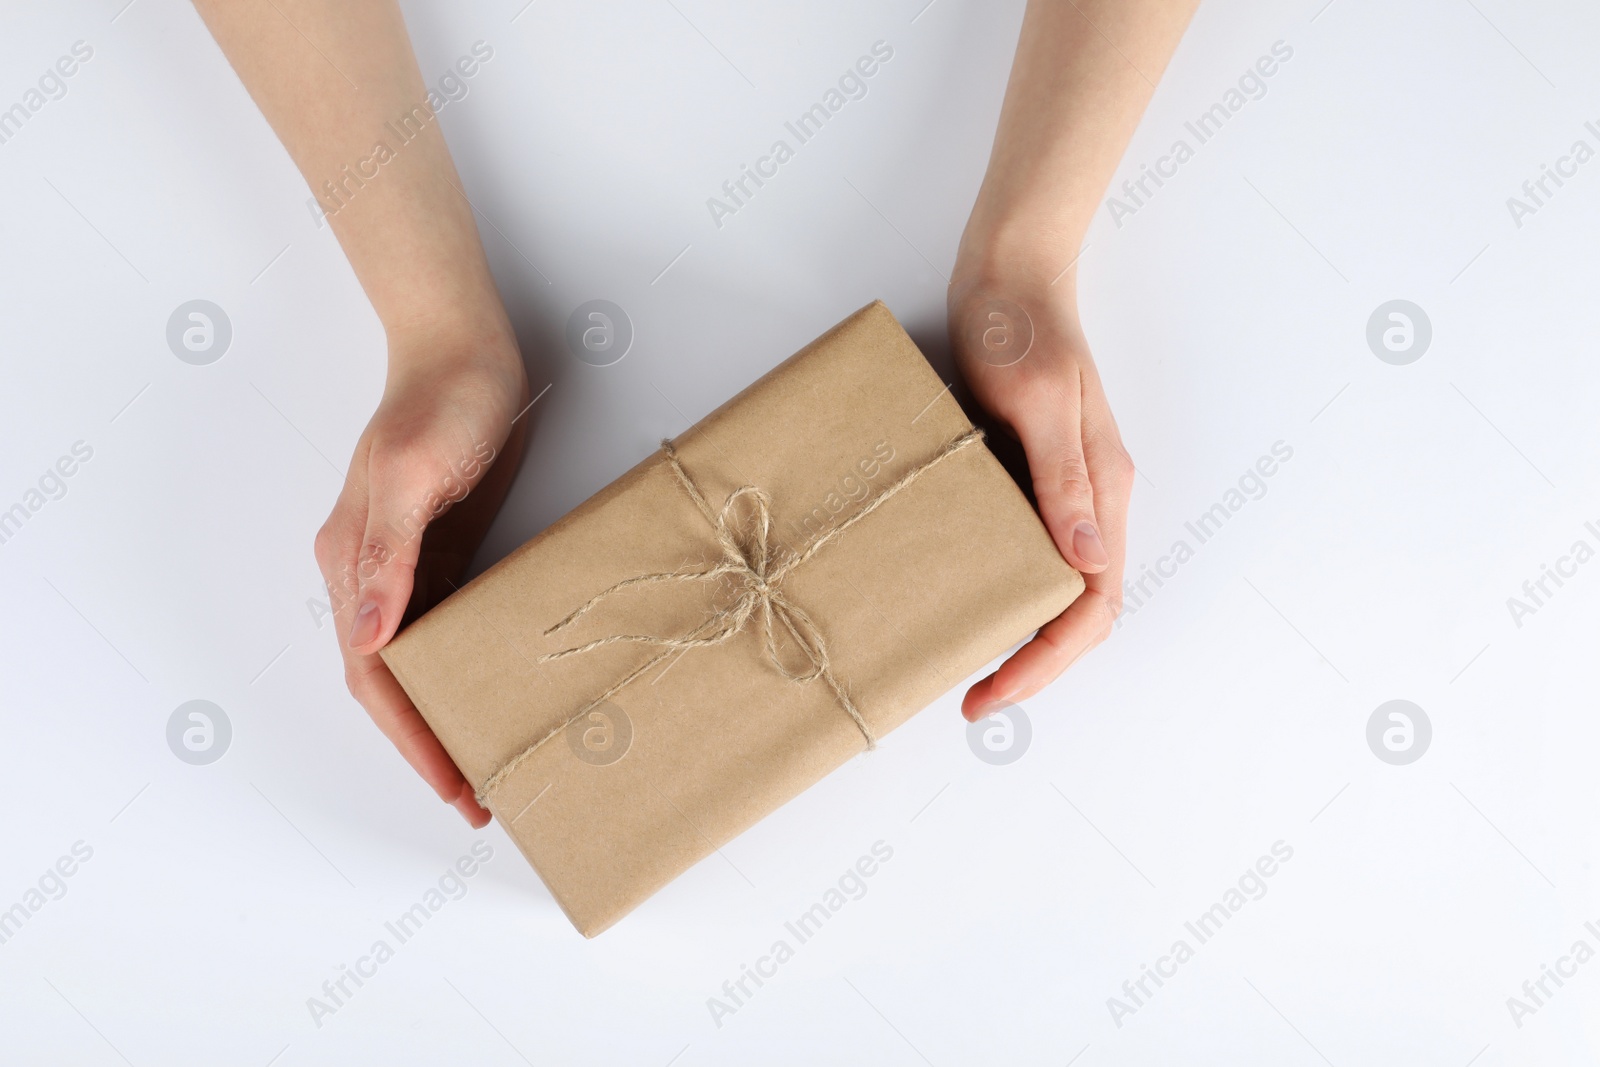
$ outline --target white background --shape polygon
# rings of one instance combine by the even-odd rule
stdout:
[[[80,440],[94,457],[0,549],[0,909],[17,902],[79,840],[94,854],[0,951],[0,1059],[71,1064],[940,1064],[1581,1064],[1600,1025],[1600,962],[1591,962],[1517,1027],[1506,1002],[1600,919],[1594,875],[1597,563],[1516,626],[1505,602],[1600,520],[1594,415],[1600,163],[1590,163],[1519,229],[1505,202],[1600,118],[1600,14],[1579,0],[1227,0],[1201,9],[1117,175],[1133,178],[1279,40],[1293,59],[1121,228],[1100,211],[1078,270],[1087,330],[1140,475],[1131,519],[1130,571],[1155,562],[1279,440],[1294,457],[1101,648],[1029,706],[1032,747],[1009,767],[975,759],[954,695],[698,867],[593,943],[577,936],[497,826],[474,834],[414,777],[347,695],[310,545],[382,383],[382,334],[329,230],[314,226],[305,186],[190,7],[177,0],[8,4],[0,44],[0,109],[80,39],[95,56],[0,152],[1,510]],[[481,0],[406,6],[429,82],[482,39],[495,56],[441,115],[542,398],[527,465],[478,565],[499,558],[846,313],[880,296],[932,351],[941,348],[945,277],[985,162],[1022,7],[965,0],[744,4],[707,0]],[[719,230],[704,203],[880,39],[895,55],[854,101]],[[894,855],[849,905],[720,1028],[706,1005],[879,839]],[[1280,839],[1294,855],[1220,933],[1119,1027],[1106,1005]],[[480,838],[495,858],[320,1027],[307,1005]],[[606,369],[580,364],[559,340],[568,313],[596,296],[622,304],[638,332],[628,358]],[[1395,297],[1417,302],[1433,322],[1432,347],[1407,367],[1381,363],[1364,340],[1372,310]],[[191,367],[166,347],[167,316],[194,297],[223,306],[235,338],[219,363]],[[190,767],[167,748],[167,717],[192,698],[225,708],[234,738],[219,763]],[[1425,709],[1434,739],[1418,762],[1391,767],[1367,748],[1368,716],[1396,697]]]

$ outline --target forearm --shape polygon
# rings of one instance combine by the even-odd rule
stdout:
[[[999,257],[1049,279],[1075,257],[1099,201],[1199,0],[1029,0],[988,168],[957,259],[965,269]]]
[[[311,187],[363,287],[391,337],[399,332],[463,331],[510,334],[471,212],[427,95],[399,8],[393,0],[195,0],[195,5],[237,73]]]

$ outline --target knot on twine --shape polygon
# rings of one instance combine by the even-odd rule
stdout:
[[[733,577],[737,595],[731,604],[713,611],[700,625],[680,636],[615,634],[540,656],[539,663],[561,659],[619,643],[642,643],[661,650],[501,766],[476,793],[484,805],[503,782],[540,747],[674,653],[727,643],[759,617],[766,657],[785,678],[800,685],[821,679],[864,737],[868,751],[876,746],[876,736],[845,688],[832,671],[827,645],[814,620],[782,592],[783,581],[797,568],[944,459],[983,439],[983,431],[973,428],[946,443],[933,457],[909,470],[844,521],[793,551],[775,543],[772,534],[772,501],[766,490],[746,484],[730,494],[720,509],[714,510],[679,460],[672,442],[664,440],[661,446],[678,483],[710,525],[722,557],[715,564],[640,575],[622,580],[599,592],[545,631],[546,637],[567,629],[609,598],[627,589],[657,583],[712,582]],[[793,667],[780,652],[776,635],[781,627],[801,654],[805,665]]]

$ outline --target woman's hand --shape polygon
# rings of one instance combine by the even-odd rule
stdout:
[[[1023,444],[1042,519],[1064,558],[1085,575],[1086,593],[964,698],[963,713],[972,720],[1039,691],[1109,633],[1120,608],[1126,515],[1134,471],[1117,430],[1078,322],[1072,266],[1113,172],[1198,0],[1029,0],[985,178],[961,240],[949,295],[949,326],[960,364],[976,396]],[[1015,334],[1004,352],[1007,315],[1032,323],[1031,348],[1015,363]]]
[[[1043,272],[958,261],[949,294],[949,329],[959,365],[976,398],[1023,445],[1040,516],[1065,560],[1084,575],[1087,590],[1060,616],[1047,624],[993,674],[972,686],[963,702],[963,715],[972,721],[1038,692],[1109,635],[1121,606],[1126,519],[1135,468],[1122,442],[1078,322],[1075,294],[1070,273],[1051,285]]]
[[[509,488],[520,459],[526,422],[518,418],[529,402],[526,375],[513,337],[499,329],[478,337],[465,331],[412,328],[390,334],[389,378],[380,404],[359,440],[337,503],[316,537],[314,554],[330,591],[348,688],[402,755],[447,803],[454,805],[475,828],[486,824],[491,816],[476,802],[472,789],[378,654],[405,620],[440,601],[456,587]]]
[[[332,598],[348,686],[383,731],[430,785],[477,827],[490,819],[448,755],[377,654],[406,620],[452,592],[506,494],[521,455],[522,413],[529,402],[525,371],[466,197],[412,51],[400,5],[393,0],[297,0],[293,23],[276,5],[195,0],[197,9],[316,196],[318,223],[331,226],[389,338],[389,372],[383,399],[358,443],[338,503],[316,538],[316,556]],[[396,114],[418,122],[378,170],[366,167],[393,135]]]

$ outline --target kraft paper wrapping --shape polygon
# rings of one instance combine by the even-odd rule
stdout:
[[[757,625],[724,644],[679,652],[611,698],[602,718],[579,722],[541,746],[502,782],[489,805],[579,931],[592,938],[677,876],[867,747],[863,735],[821,679],[800,685],[784,677],[767,657]],[[719,559],[711,530],[658,451],[407,628],[381,655],[474,788],[660,650],[645,644],[617,644],[543,663],[544,654],[615,634],[683,635],[733,598],[732,581],[637,586],[616,594],[565,631],[546,637],[545,630],[600,591],[623,579]],[[1084,589],[1021,492],[981,442],[942,461],[787,577],[782,594],[809,614],[825,640],[834,671],[879,739],[1065,609]],[[758,485],[771,495],[774,542],[795,548],[843,520],[899,476],[972,427],[961,408],[883,303],[875,301],[784,362],[674,441],[680,460],[715,510],[740,485]],[[792,646],[784,661],[807,665]]]

